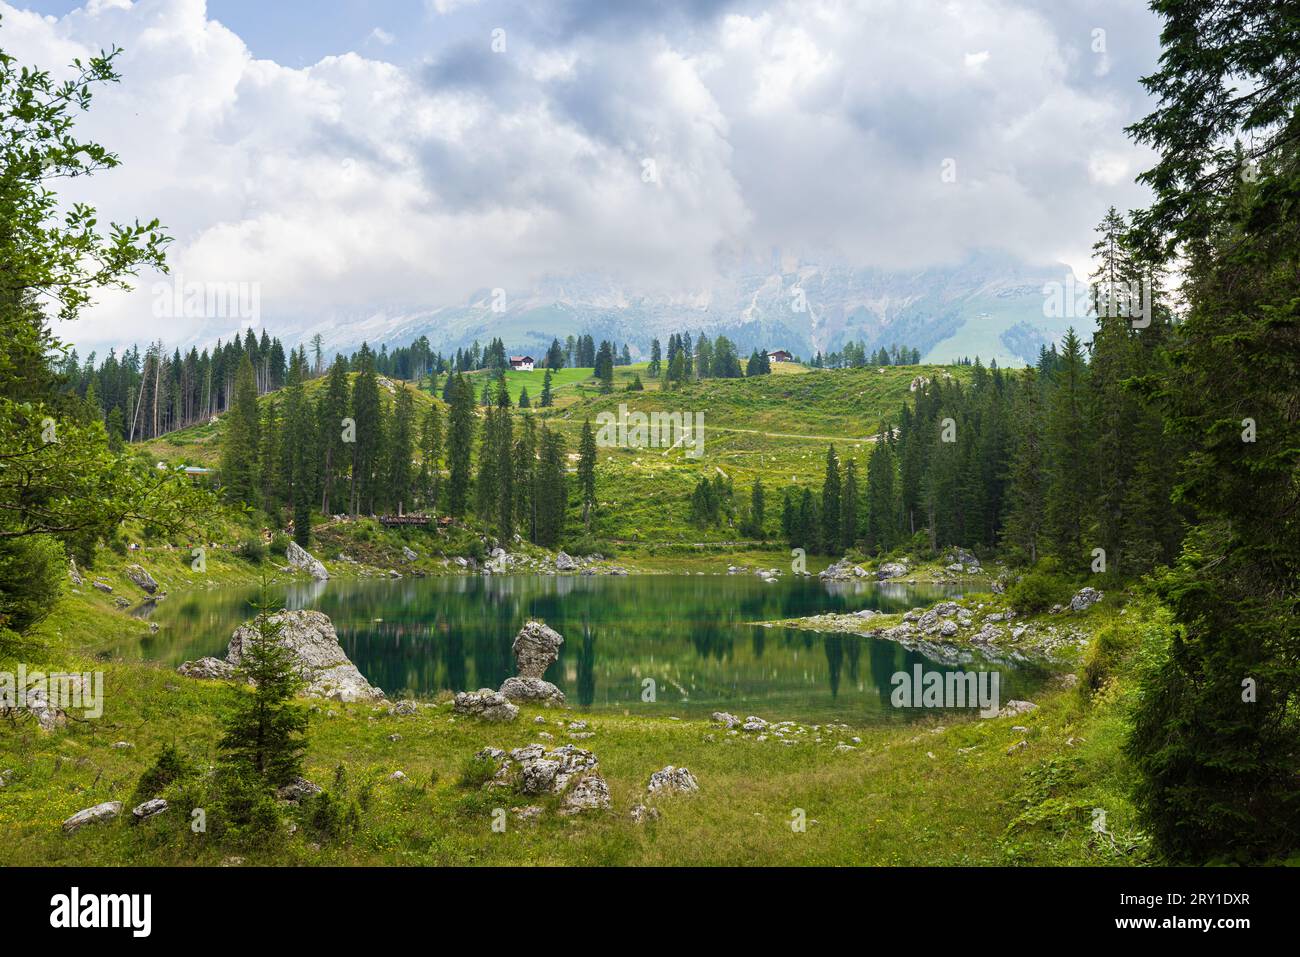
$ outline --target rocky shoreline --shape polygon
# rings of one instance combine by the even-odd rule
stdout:
[[[848,634],[894,641],[944,664],[965,664],[979,658],[998,663],[1044,663],[1052,665],[1071,665],[1090,642],[1090,633],[1071,621],[1071,617],[1085,612],[1105,597],[1093,588],[1086,588],[1077,593],[1068,606],[1056,606],[1048,617],[1061,616],[1059,624],[1041,617],[1022,617],[1009,608],[985,602],[940,601],[926,609],[914,608],[900,615],[885,615],[869,609],[847,614],[833,613],[790,619],[754,623],[761,627],[786,627],[821,632]]]

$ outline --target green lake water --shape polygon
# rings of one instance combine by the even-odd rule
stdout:
[[[886,583],[823,583],[816,579],[791,578],[769,585],[753,576],[648,575],[621,577],[497,576],[338,581],[281,586],[272,597],[287,607],[321,610],[333,620],[344,650],[368,680],[392,696],[429,697],[441,691],[496,687],[515,670],[510,648],[515,633],[528,617],[541,618],[565,637],[560,658],[546,673],[576,708],[693,716],[723,710],[780,720],[864,722],[912,717],[890,705],[891,676],[919,664],[932,671],[953,669],[891,641],[755,625],[751,622],[870,608],[892,613],[961,594],[957,588]],[[158,634],[113,651],[121,656],[175,664],[206,655],[223,656],[233,628],[248,617],[256,589],[228,588],[175,595],[138,611],[161,626]],[[959,667],[1000,671],[1001,701],[1026,696],[1042,676],[1029,669],[976,661]]]

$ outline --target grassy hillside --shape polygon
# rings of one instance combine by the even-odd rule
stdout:
[[[698,528],[689,522],[689,496],[700,476],[720,474],[733,481],[737,508],[748,503],[752,483],[761,477],[767,491],[766,539],[776,548],[780,522],[781,490],[788,485],[820,487],[827,446],[834,443],[842,460],[855,459],[860,479],[864,481],[870,445],[884,421],[895,421],[916,376],[966,378],[969,368],[931,366],[820,370],[792,364],[778,364],[773,375],[731,380],[707,380],[664,391],[661,380],[648,377],[645,363],[615,369],[615,392],[602,396],[590,369],[565,369],[553,374],[554,409],[515,410],[516,416],[533,415],[565,435],[573,470],[582,423],[605,412],[616,415],[623,404],[631,411],[703,413],[705,426],[703,455],[692,459],[679,448],[599,448],[598,453],[598,490],[600,505],[593,535],[610,542],[637,546],[715,544],[739,541],[735,527]],[[217,467],[224,427],[221,418],[141,444],[141,448],[156,461]],[[381,379],[381,398],[388,405],[400,387],[413,392],[418,416],[434,403],[446,411],[443,401],[410,383]],[[505,374],[514,402],[525,385],[534,401],[540,398],[544,370]],[[314,398],[326,384],[322,377],[307,383],[308,394]],[[626,385],[639,375],[645,390],[627,393]],[[576,508],[570,518],[571,538],[580,538]],[[471,375],[479,391],[488,373]],[[262,403],[281,401],[279,392],[261,398]]]
[[[662,391],[657,380],[643,379],[646,391],[597,395],[539,415],[565,434],[571,449],[575,449],[583,422],[606,412],[617,416],[622,404],[630,411],[703,413],[705,429],[703,455],[691,459],[682,449],[638,448],[601,448],[598,453],[598,488],[600,504],[596,535],[622,542],[665,543],[734,541],[738,533],[727,527],[700,529],[689,523],[689,496],[700,476],[720,474],[733,481],[737,506],[747,502],[753,482],[761,477],[767,493],[766,537],[774,539],[779,535],[781,490],[788,485],[820,487],[828,445],[834,444],[842,461],[856,460],[860,483],[866,479],[866,459],[874,437],[884,421],[896,421],[899,408],[911,396],[910,383],[918,376],[966,378],[967,367],[922,367],[844,370],[811,370],[734,380],[708,380]]]

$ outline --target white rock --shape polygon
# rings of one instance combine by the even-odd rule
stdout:
[[[86,825],[111,821],[120,815],[123,806],[121,801],[106,802],[81,810],[64,821],[62,827],[65,833],[70,833]]]
[[[675,767],[670,765],[651,775],[648,786],[648,792],[652,794],[691,793],[700,791],[698,783],[687,767]]]
[[[315,580],[328,580],[329,575],[323,564],[296,542],[291,540],[286,549],[286,558],[290,566],[297,569],[305,569]]]

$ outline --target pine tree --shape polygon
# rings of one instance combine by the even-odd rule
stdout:
[[[536,543],[544,547],[555,547],[561,542],[564,532],[565,513],[567,506],[567,477],[565,473],[565,447],[563,437],[543,425],[539,442],[540,452],[536,497],[537,529]]]
[[[1064,339],[1060,365],[1048,402],[1045,439],[1046,511],[1046,530],[1053,552],[1067,568],[1081,570],[1087,567],[1090,549],[1085,550],[1085,537],[1092,527],[1089,463],[1089,425],[1087,417],[1087,370],[1080,341],[1071,328]]]
[[[839,524],[842,546],[846,550],[853,548],[857,544],[858,534],[858,514],[859,492],[856,463],[850,458],[845,465],[841,491],[840,518]]]
[[[331,502],[342,495],[339,477],[348,457],[348,447],[344,440],[345,428],[344,420],[348,414],[349,396],[346,361],[340,356],[336,356],[329,371],[324,393],[317,408],[322,459],[320,483],[322,499],[321,509],[324,514],[329,515]]]
[[[357,375],[353,383],[351,406],[355,427],[355,440],[352,444],[351,506],[354,517],[363,510],[373,514],[379,477],[380,455],[384,441],[378,381],[374,366],[374,354],[363,344],[357,359]]]
[[[886,433],[881,433],[873,445],[871,454],[868,460],[865,542],[866,548],[873,553],[887,552],[897,544],[896,525],[894,517],[895,503],[895,477],[896,469],[894,451]]]
[[[269,788],[280,787],[300,775],[307,746],[308,715],[305,707],[293,701],[303,684],[296,669],[296,655],[281,639],[284,612],[274,613],[264,580],[252,625],[243,630],[239,653],[238,671],[252,686],[252,691],[237,687],[235,707],[223,723],[223,735],[219,743],[223,764],[236,770],[254,773]]]
[[[450,378],[449,383],[452,392],[447,444],[447,458],[449,471],[448,488],[448,511],[452,516],[463,517],[467,511],[471,480],[471,460],[474,431],[474,400],[472,387],[465,377],[458,373]]]
[[[286,500],[286,484],[284,452],[287,445],[284,440],[281,417],[277,403],[273,401],[266,401],[258,431],[261,442],[258,455],[260,484],[259,495],[261,507],[277,527],[280,521],[280,511]]]
[[[224,492],[232,501],[253,504],[258,502],[258,459],[260,444],[260,424],[257,405],[257,393],[253,367],[246,353],[241,359],[236,376],[233,402],[224,419],[225,435],[222,450],[221,478]]]
[[[1008,476],[1007,502],[1008,510],[1002,537],[1004,544],[1020,552],[1032,563],[1038,561],[1046,520],[1043,419],[1042,401],[1036,369],[1029,367],[1022,373],[1016,388],[1013,409],[1013,419],[1016,424]]]
[[[595,436],[588,418],[583,425],[579,446],[578,481],[584,528],[590,530],[596,507],[596,464],[597,450]]]
[[[838,459],[833,445],[828,448],[821,500],[821,542],[826,554],[837,554],[842,550],[841,529],[841,484]]]
[[[765,539],[765,493],[761,477],[755,479],[751,492],[748,534],[759,539]]]
[[[495,511],[495,524],[498,535],[504,542],[514,535],[515,523],[514,500],[514,468],[513,459],[514,449],[513,426],[510,410],[511,406],[509,395],[503,378],[499,383],[497,397],[495,440],[496,446],[497,477]]]
[[[421,462],[419,481],[422,501],[436,515],[439,507],[442,463],[442,428],[441,415],[436,404],[431,406],[422,423],[420,440]]]
[[[800,500],[798,524],[796,529],[797,535],[797,547],[803,547],[807,553],[815,553],[820,551],[820,525],[817,504],[811,489],[804,489]]]
[[[383,496],[389,505],[401,512],[411,505],[413,498],[412,473],[412,451],[414,436],[414,402],[410,391],[402,386],[398,391],[393,403],[391,427],[386,430],[385,463],[386,478]]]
[[[537,457],[536,421],[530,416],[523,418],[514,450],[514,465],[515,477],[514,486],[516,515],[520,533],[530,541],[536,542]]]
[[[540,400],[540,406],[544,408],[552,407],[553,403],[552,382],[551,370],[548,368],[545,374]]]

